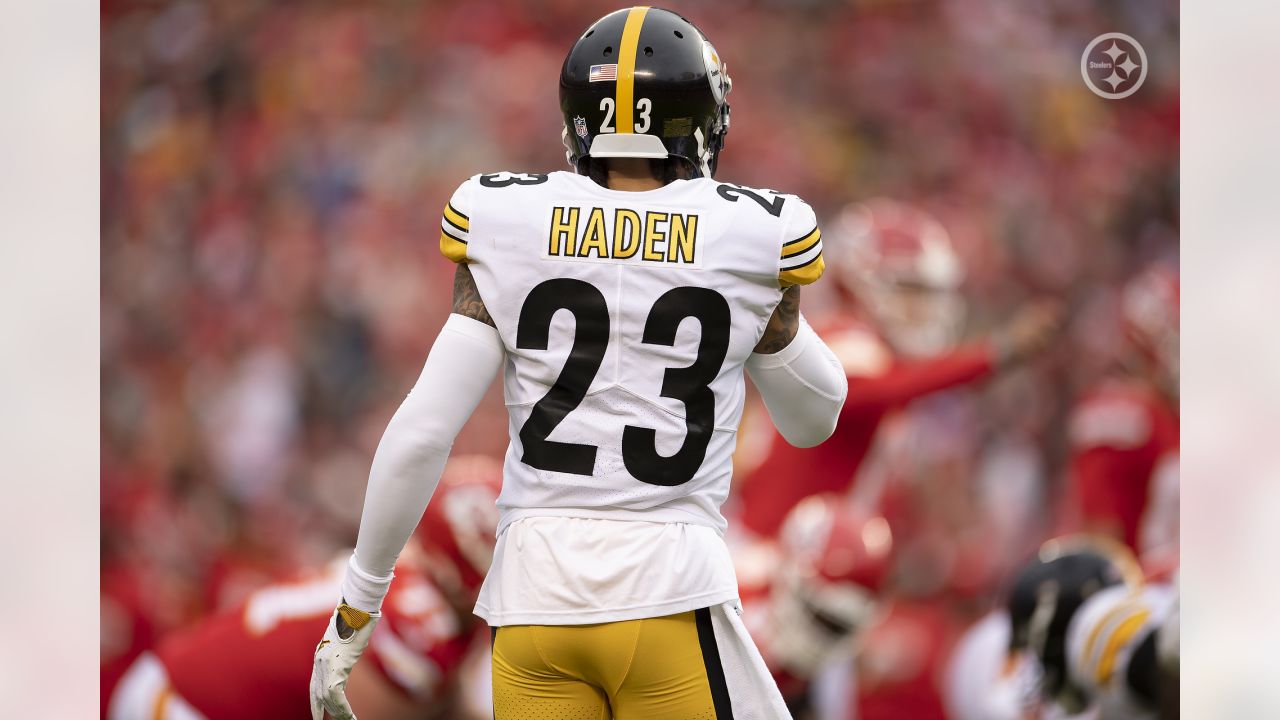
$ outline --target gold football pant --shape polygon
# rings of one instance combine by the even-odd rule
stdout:
[[[708,608],[669,616],[603,624],[566,626],[520,625],[493,628],[493,695],[495,720],[724,720],[733,718],[726,685]]]

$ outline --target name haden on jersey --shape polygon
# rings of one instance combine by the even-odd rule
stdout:
[[[551,209],[543,257],[570,260],[652,263],[698,267],[700,263],[698,239],[699,217],[696,213],[593,206],[557,205]]]

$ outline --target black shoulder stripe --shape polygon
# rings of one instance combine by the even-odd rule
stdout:
[[[784,249],[780,259],[784,260],[811,252],[815,248],[821,248],[822,244],[820,239],[815,239],[812,243],[807,246],[800,247],[788,252]]]
[[[448,214],[444,214],[442,217],[449,225],[464,233],[469,233],[469,230],[460,226],[448,217]]]
[[[807,261],[791,266],[781,268],[780,272],[785,272],[799,269],[809,265],[821,258],[822,254],[820,252]]]
[[[455,213],[461,217],[465,220],[469,221],[469,216],[459,211],[453,206],[452,206],[451,202],[447,202],[447,206]]]
[[[458,237],[452,233],[442,226],[441,232],[446,235],[452,239],[463,244],[467,244],[467,240]]]

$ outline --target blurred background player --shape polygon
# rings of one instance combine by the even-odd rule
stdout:
[[[813,683],[825,668],[852,652],[857,633],[871,623],[877,611],[877,598],[886,577],[893,540],[885,519],[867,516],[842,496],[823,494],[804,499],[789,513],[777,540],[762,540],[734,550],[735,564],[743,606],[743,617],[795,718],[823,717],[814,713]]]
[[[1174,265],[1160,261],[1145,268],[1125,284],[1117,301],[1124,342],[1111,369],[1083,392],[1073,410],[1069,427],[1072,451],[1070,481],[1083,529],[1111,537],[1125,544],[1146,563],[1176,565],[1179,525],[1179,408],[1179,279]]]
[[[959,289],[965,272],[948,233],[938,221],[915,207],[891,200],[879,199],[847,207],[840,215],[832,233],[831,260],[840,301],[837,312],[815,324],[844,366],[851,390],[831,441],[813,449],[793,448],[768,431],[752,438],[747,453],[762,459],[740,476],[738,489],[742,524],[759,535],[774,536],[787,512],[803,498],[814,493],[846,491],[854,483],[884,419],[919,397],[978,380],[1022,361],[1043,350],[1054,337],[1061,322],[1057,304],[1047,301],[1022,308],[1007,324],[984,339],[956,347],[964,327],[965,301]]]
[[[1162,689],[1171,681],[1159,652],[1159,634],[1174,615],[1175,588],[1167,583],[1146,581],[1134,556],[1124,546],[1109,539],[1078,535],[1049,540],[1014,578],[1005,609],[996,611],[966,633],[948,667],[947,698],[950,716],[959,720],[995,720],[1088,718],[1092,720],[1144,720],[1161,717]]]
[[[847,681],[825,685],[862,717],[943,717],[938,678],[952,641],[975,616],[985,594],[992,592],[1006,556],[1016,557],[1043,493],[1039,461],[1025,462],[1020,456],[1035,455],[1035,434],[1020,435],[990,427],[976,393],[941,393],[1012,367],[1044,349],[1057,333],[1061,315],[1055,302],[1030,304],[987,338],[957,347],[966,319],[962,263],[950,236],[937,220],[913,206],[881,199],[846,207],[837,223],[839,258],[834,258],[841,311],[819,325],[843,364],[855,394],[850,394],[831,445],[798,452],[768,440],[766,459],[743,478],[741,498],[745,524],[757,533],[773,534],[777,515],[811,492],[849,492],[864,515],[876,515],[894,539],[892,555],[884,559],[886,581],[878,585],[882,610],[863,630]]]
[[[372,638],[368,661],[353,673],[347,691],[361,709],[360,718],[392,720],[406,717],[455,718],[472,716],[461,671],[473,652],[487,653],[487,634],[470,612],[492,556],[497,517],[495,502],[501,486],[501,463],[478,455],[452,459],[413,539],[395,567],[397,581],[384,606],[384,617]],[[346,554],[309,578],[277,583],[256,590],[241,604],[169,635],[132,665],[103,709],[108,720],[281,720],[310,718],[307,700],[310,658],[340,589]]]

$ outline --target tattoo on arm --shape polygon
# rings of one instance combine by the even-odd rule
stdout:
[[[457,267],[454,280],[452,312],[471,318],[495,327],[496,325],[483,303],[471,272],[468,266],[460,263]]]
[[[775,309],[760,340],[752,351],[759,354],[774,354],[785,348],[795,337],[799,328],[800,296],[800,285],[795,285],[786,289],[781,300]]]

